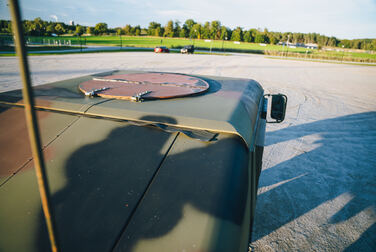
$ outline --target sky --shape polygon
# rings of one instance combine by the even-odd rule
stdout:
[[[191,18],[200,23],[207,21],[219,20],[224,25],[231,28],[239,26],[244,29],[257,28],[262,29],[266,28],[270,31],[287,32],[300,32],[305,33],[314,32],[343,39],[368,38],[376,38],[376,0],[251,0],[157,0],[153,1],[131,0],[20,0],[23,19],[33,19],[37,17],[50,21],[58,21],[68,23],[71,19],[77,24],[94,26],[96,23],[103,22],[107,23],[109,27],[122,27],[128,24],[147,27],[150,21],[154,21],[165,25],[168,20],[178,20],[183,23],[187,19]],[[7,0],[0,0],[0,19],[10,19]]]

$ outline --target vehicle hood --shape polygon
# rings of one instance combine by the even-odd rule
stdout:
[[[260,101],[263,95],[263,88],[254,80],[224,77],[202,76],[195,76],[203,79],[210,84],[209,91],[201,95],[172,99],[146,101],[142,103],[96,97],[86,97],[78,88],[79,84],[95,77],[131,73],[143,73],[139,71],[120,71],[116,70],[52,83],[35,87],[34,92],[35,102],[37,108],[89,116],[94,116],[122,120],[126,120],[144,123],[158,123],[185,129],[200,130],[235,134],[241,137],[246,145],[251,148],[253,144],[252,138],[255,126]],[[0,103],[18,105],[23,106],[22,94],[20,90],[0,93]],[[174,123],[163,120],[167,117],[174,118]],[[153,119],[144,120],[145,116]]]

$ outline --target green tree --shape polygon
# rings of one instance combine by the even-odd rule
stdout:
[[[59,23],[57,25],[56,23],[55,30],[58,35],[64,34],[66,31],[64,26],[62,25],[64,24]]]
[[[33,31],[33,34],[36,35],[43,35],[45,30],[44,24],[42,19],[39,17],[37,18],[35,18],[32,22],[32,27],[31,27]]]
[[[202,37],[202,25],[198,23],[197,23],[193,25],[191,30],[190,35],[192,38],[196,38],[201,39]]]
[[[250,31],[250,41],[248,42],[255,42],[255,38],[258,32],[257,29],[252,29],[248,30]]]
[[[243,38],[244,42],[252,42],[252,35],[250,30],[249,30],[245,32]]]
[[[211,38],[210,35],[210,24],[209,22],[205,22],[204,26],[202,28],[202,37],[203,39],[207,39]]]
[[[266,41],[266,35],[262,33],[258,33],[255,38],[255,43],[265,43]]]
[[[154,31],[154,36],[162,36],[164,32],[161,27],[157,27]]]
[[[76,30],[75,33],[80,36],[85,32],[85,31],[84,27],[80,25],[78,25],[76,26]]]
[[[0,20],[0,32],[2,33],[6,33],[7,31],[8,26],[8,22],[5,20]]]
[[[93,34],[93,31],[92,27],[88,26],[86,30],[86,34],[91,34],[89,35]]]
[[[237,27],[232,33],[231,38],[232,41],[243,41],[243,32],[241,27]]]
[[[135,27],[131,27],[129,35],[133,35],[131,36],[135,35]]]
[[[159,34],[161,31],[161,24],[160,24],[156,22],[150,22],[149,24],[148,31],[148,35],[155,36],[160,36]],[[159,28],[157,32],[156,29],[158,28]],[[156,35],[157,34],[159,35]]]
[[[352,48],[357,49],[361,49],[361,44],[360,40],[352,40],[354,41],[353,44]]]
[[[122,35],[124,33],[122,29],[121,28],[117,28],[115,29],[116,31],[116,35]]]
[[[295,43],[304,43],[304,35],[301,33],[293,33],[292,38],[292,42]],[[291,39],[291,36],[290,37]]]
[[[321,35],[319,35],[317,39],[318,44],[321,46],[327,46],[328,41],[328,37]]]
[[[55,25],[52,23],[50,24],[46,27],[46,32],[50,35],[53,33],[55,33]]]
[[[217,21],[212,21],[210,25],[210,36],[212,39],[216,39],[217,40],[221,38],[221,22],[216,20]]]
[[[230,36],[229,31],[230,31],[227,27],[223,26],[221,28],[220,35],[220,39],[222,40],[226,40],[230,38]]]
[[[371,43],[372,47],[372,50],[376,50],[376,39],[373,39]]]
[[[131,35],[131,31],[132,29],[131,25],[127,24],[123,29],[125,35]]]
[[[4,26],[3,32],[10,34],[14,33],[12,31],[12,27],[11,22],[9,22],[5,25]]]
[[[31,33],[31,21],[27,20],[25,20],[24,22],[23,20],[23,24],[24,32],[27,34],[25,35],[30,35]],[[54,25],[55,27],[55,24]]]
[[[285,43],[286,43],[289,37],[289,33],[286,33],[286,32],[282,34],[282,35],[281,41]]]
[[[141,32],[141,27],[138,25],[134,27],[134,35],[139,36],[140,36]]]
[[[334,37],[330,37],[332,38],[329,38],[328,42],[328,46],[335,47],[337,46],[338,40]]]
[[[174,37],[179,37],[181,29],[180,24],[180,23],[177,19],[174,24]]]
[[[141,31],[140,35],[147,35],[148,33],[148,32],[147,28],[142,28]]]
[[[190,34],[193,27],[196,23],[193,19],[189,19],[187,20],[186,20],[184,24],[185,24],[189,34]]]
[[[273,34],[270,38],[270,44],[274,44],[274,45],[278,43],[279,41],[279,39],[274,35]]]
[[[171,20],[169,21],[168,21],[165,27],[163,36],[168,37],[173,37],[174,35],[174,24],[172,20]]]
[[[179,36],[179,37],[183,38],[187,38],[189,33],[188,32],[188,28],[187,30],[186,25],[183,25],[183,26],[180,31]]]
[[[107,24],[102,22],[103,23],[97,23],[94,28],[94,30],[96,33],[97,34],[104,34],[108,32],[108,28]]]

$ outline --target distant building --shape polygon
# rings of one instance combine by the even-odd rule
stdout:
[[[307,47],[305,48],[314,49],[318,49],[318,45],[313,43],[308,43],[304,45]]]
[[[70,20],[72,21],[69,21],[69,25],[74,26],[74,21]]]
[[[279,45],[286,46],[286,45],[291,48],[301,47],[309,49],[318,49],[318,45],[313,43],[306,43],[308,44],[301,43],[297,43],[283,42],[281,41],[277,44]]]

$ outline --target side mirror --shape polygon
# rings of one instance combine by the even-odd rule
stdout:
[[[273,119],[275,119],[275,121],[268,121],[268,123],[279,123],[283,121],[285,117],[287,102],[287,96],[283,94],[280,94],[272,95],[269,94],[264,96],[271,96],[272,99],[271,104],[271,110],[270,117]]]

